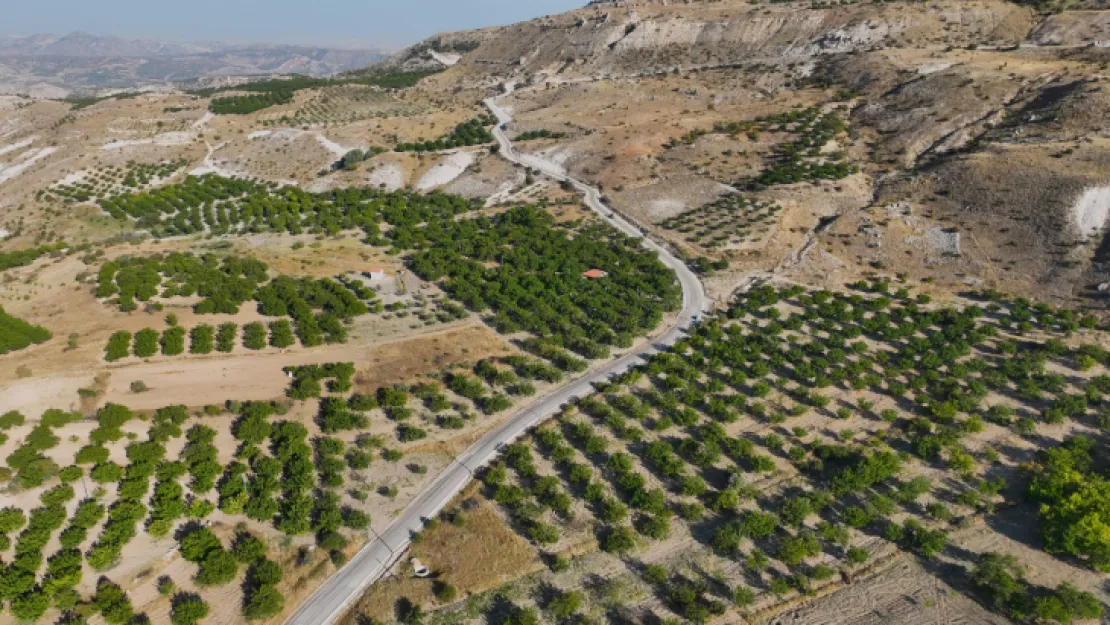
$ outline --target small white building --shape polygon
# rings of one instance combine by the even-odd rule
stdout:
[[[384,280],[386,277],[386,273],[384,268],[372,268],[366,272],[367,277],[371,280]]]

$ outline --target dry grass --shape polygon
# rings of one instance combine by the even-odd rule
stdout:
[[[459,526],[443,522],[413,548],[413,553],[441,574],[441,578],[465,592],[480,592],[514,579],[534,570],[539,564],[535,549],[504,524],[493,503],[479,493],[479,485],[475,483],[463,493],[463,497],[478,502],[478,506],[462,513],[464,524]]]
[[[423,374],[460,363],[508,355],[514,351],[506,341],[485,326],[475,325],[386,345],[375,350],[368,366],[359,368],[355,381],[356,392],[371,392],[380,387],[413,379]]]
[[[435,578],[421,579],[410,577],[405,557],[390,577],[374,585],[345,617],[341,625],[353,625],[360,615],[375,619],[388,620],[393,619],[399,600],[406,599],[417,605],[435,604],[434,586],[437,581],[450,584],[458,590],[461,597],[491,589],[538,570],[542,565],[534,548],[509,528],[496,510],[495,504],[480,494],[480,484],[472,483],[455,501],[477,501],[478,506],[461,513],[465,520],[462,526],[442,523],[426,532],[422,541],[412,547],[411,555],[419,558],[435,572]]]

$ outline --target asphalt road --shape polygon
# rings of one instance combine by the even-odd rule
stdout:
[[[554,165],[516,153],[501,126],[512,121],[510,115],[496,103],[497,97],[484,102],[499,121],[493,133],[500,147],[500,155],[512,162],[532,168],[560,182],[567,181],[583,194],[586,205],[612,226],[630,236],[642,239],[645,247],[656,252],[663,263],[675,271],[683,291],[683,307],[675,323],[670,329],[644,348],[617,359],[544,397],[530,408],[514,415],[458,457],[379,535],[361,550],[339,571],[315,591],[287,621],[287,625],[329,625],[341,617],[348,607],[372,584],[384,575],[404,553],[412,534],[423,529],[424,519],[434,518],[474,477],[474,473],[497,456],[503,447],[546,418],[559,411],[564,404],[593,392],[593,384],[626,371],[660,349],[673,345],[707,308],[708,304],[702,284],[687,267],[664,248],[642,235],[640,230],[605,206],[597,189],[567,176]],[[512,92],[512,84],[505,91]]]

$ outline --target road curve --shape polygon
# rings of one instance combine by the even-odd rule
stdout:
[[[660,261],[675,271],[683,292],[683,307],[674,324],[667,332],[640,350],[628,354],[560,388],[488,433],[441,472],[398,517],[310,596],[287,621],[286,625],[332,625],[368,587],[384,575],[401,556],[409,543],[411,534],[423,529],[424,519],[434,518],[474,477],[474,473],[496,457],[502,447],[559,410],[566,403],[593,392],[593,384],[629,370],[643,358],[674,344],[707,308],[708,303],[701,283],[685,264],[655,242],[643,236],[640,230],[605,206],[599,190],[568,176],[552,164],[516,153],[501,126],[511,122],[511,116],[496,103],[497,97],[484,102],[499,121],[493,133],[500,147],[500,154],[509,161],[534,169],[560,182],[568,182],[583,194],[587,206],[613,227],[630,236],[641,239],[645,247],[657,253]],[[505,92],[513,91],[510,84]]]

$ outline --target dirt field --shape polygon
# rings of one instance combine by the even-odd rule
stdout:
[[[865,577],[829,595],[796,608],[754,622],[763,625],[969,625],[1008,625],[1010,621],[988,611],[927,571],[913,559],[902,557],[890,566]]]

